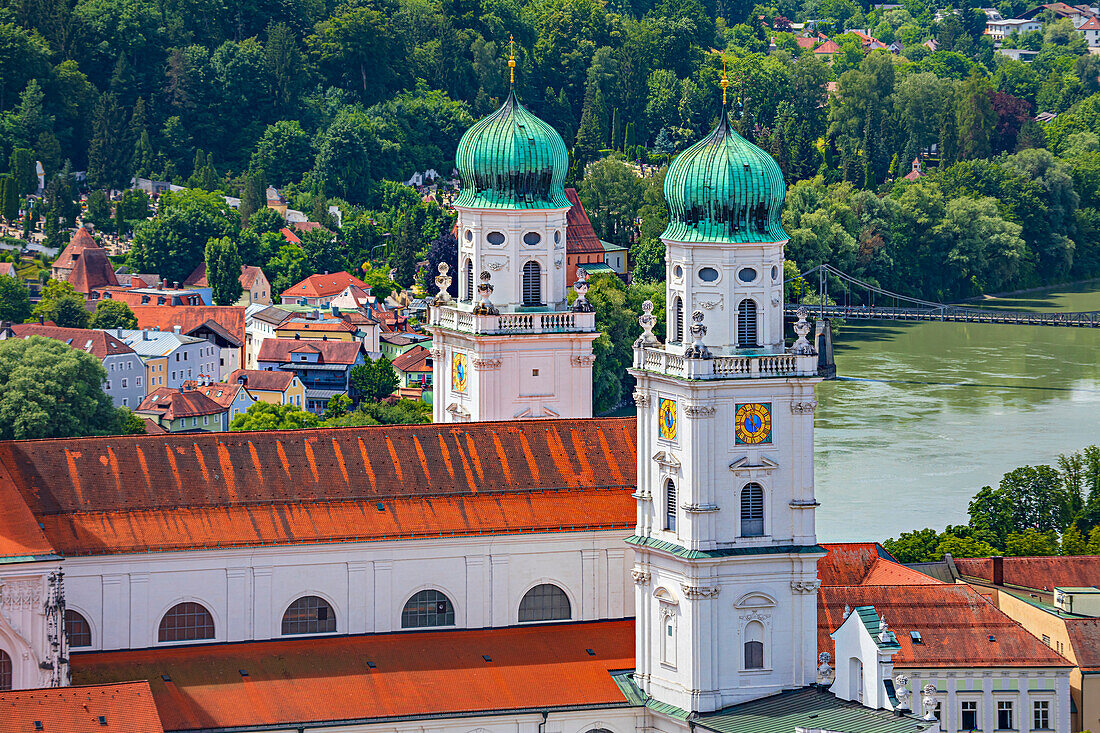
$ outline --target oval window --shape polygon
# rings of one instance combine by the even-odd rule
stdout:
[[[752,268],[743,268],[738,273],[738,279],[746,283],[750,283],[756,281],[759,272]]]
[[[682,266],[678,265],[674,269],[674,274],[676,278],[681,278],[683,275],[683,271]]]
[[[490,232],[487,236],[487,241],[491,244],[495,245],[499,245],[504,244],[505,240],[505,234],[498,232]]]
[[[778,277],[778,270],[777,266],[772,266],[771,271],[771,276],[774,282]]]
[[[473,237],[473,235],[472,230],[466,230],[465,234],[465,238],[467,242],[472,241]]]
[[[541,242],[541,235],[536,232],[529,232],[524,235],[523,240],[526,245],[531,246],[535,246]]]
[[[706,282],[713,282],[717,280],[719,276],[718,270],[712,267],[705,267],[700,269],[698,274],[700,279]]]
[[[555,231],[554,236],[554,240],[556,244],[561,242],[560,241],[561,235],[560,231]]]

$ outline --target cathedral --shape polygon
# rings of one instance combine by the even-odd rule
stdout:
[[[699,727],[709,731],[911,733],[936,728],[942,686],[893,674],[900,641],[872,604],[852,607],[822,636],[819,620],[820,566],[830,551],[816,542],[813,449],[817,358],[804,311],[786,344],[783,317],[784,178],[774,160],[733,131],[724,106],[714,131],[673,160],[666,178],[667,344],[657,341],[652,303],[638,315],[644,332],[634,345],[637,418],[592,418],[594,314],[583,282],[565,282],[566,150],[563,140],[510,93],[500,109],[471,127],[459,143],[458,265],[439,272],[440,295],[432,309],[435,423],[430,425],[0,442],[0,690],[53,689],[57,703],[114,707],[100,722],[152,703],[163,731],[315,731],[419,733],[687,733]],[[1053,656],[1037,674],[1051,691],[1068,686],[1068,671]],[[1051,729],[1068,733],[1068,706],[1059,703]],[[445,295],[452,277],[458,277],[458,300]]]

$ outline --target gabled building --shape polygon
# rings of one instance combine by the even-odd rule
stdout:
[[[308,277],[284,291],[280,295],[281,303],[292,305],[307,305],[322,308],[328,307],[333,299],[344,291],[350,284],[369,292],[369,286],[363,281],[347,272],[315,274]]]
[[[359,342],[286,339],[268,339],[263,344],[256,360],[261,370],[275,370],[292,372],[298,376],[306,391],[306,410],[319,414],[323,413],[330,398],[337,394],[346,395],[350,389],[350,372],[354,367],[365,363],[365,355]]]
[[[178,326],[182,334],[205,340],[219,348],[217,369],[204,373],[220,380],[242,365],[245,339],[245,308],[241,306],[179,306],[171,308],[152,306],[132,306],[140,328],[164,331],[172,331]]]
[[[243,290],[242,294],[236,305],[241,306],[246,306],[254,304],[272,305],[272,295],[270,283],[260,268],[254,266],[242,265],[239,279]],[[209,284],[206,277],[206,264],[202,261],[183,283],[185,287],[208,288]]]
[[[254,370],[257,366],[256,358],[262,345],[265,340],[276,338],[276,329],[283,321],[294,316],[292,312],[275,306],[265,307],[253,304],[245,310],[245,351],[244,368]]]
[[[241,369],[233,372],[226,381],[244,386],[256,401],[280,405],[287,404],[305,408],[305,387],[295,373],[275,370],[245,370]]]
[[[51,266],[51,278],[55,280],[67,281],[69,276],[75,268],[76,263],[87,249],[101,249],[88,230],[83,227],[78,227],[68,243]]]
[[[120,329],[113,332],[118,338],[132,348],[145,364],[147,390],[150,395],[157,388],[179,389],[188,380],[197,379],[199,375],[219,374],[221,358],[218,347],[205,339],[183,335],[180,326],[174,326],[172,331],[142,330],[130,330]]]
[[[317,340],[329,340],[353,342],[358,341],[356,327],[339,317],[313,311],[306,314],[297,314],[281,322],[275,329],[275,338],[286,339]]]
[[[591,265],[605,262],[603,245],[596,234],[587,213],[575,188],[565,188],[565,195],[571,205],[566,217],[566,283],[570,285],[578,279],[578,266],[583,265]]]
[[[100,330],[67,328],[38,324],[13,324],[0,331],[0,338],[28,338],[32,336],[40,336],[61,341],[75,349],[91,354],[101,361],[107,374],[103,387],[115,406],[134,408],[138,406],[146,394],[146,372],[144,363],[136,352],[113,332]]]
[[[422,346],[417,345],[392,360],[392,366],[399,379],[399,389],[425,390],[430,388],[432,384],[433,363],[430,351]],[[415,394],[415,399],[420,399],[420,394]]]
[[[385,333],[380,336],[380,352],[392,361],[402,354],[419,345],[430,349],[431,337],[425,334],[409,332],[410,333]]]
[[[235,417],[246,412],[257,400],[245,386],[239,382],[233,381],[209,383],[196,385],[193,389],[204,395],[226,409],[224,423],[222,429],[227,430]]]
[[[89,294],[94,292],[98,288],[118,286],[119,284],[106,250],[96,246],[86,248],[81,252],[73,256],[74,261],[72,270],[66,279],[80,293]]]
[[[164,387],[159,387],[150,393],[135,411],[139,416],[149,419],[169,433],[194,432],[221,432],[227,429],[226,417],[228,408],[196,390],[175,389]]]
[[[0,692],[0,730],[12,732],[48,733],[163,733],[163,728],[148,681],[133,682]]]

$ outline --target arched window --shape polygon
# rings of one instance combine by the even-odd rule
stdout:
[[[542,305],[541,277],[541,269],[539,264],[534,261],[529,261],[523,266],[522,275],[522,298],[524,306]]]
[[[0,650],[0,691],[7,691],[12,689],[13,685],[13,667],[11,658],[7,652]]]
[[[327,601],[317,596],[304,596],[294,601],[285,612],[282,619],[282,635],[326,633],[331,633],[337,630],[335,613]]]
[[[465,290],[463,300],[468,301],[472,301],[474,296],[474,280],[472,259],[468,258],[465,263]]]
[[[88,647],[92,645],[91,631],[90,626],[86,619],[79,613],[70,609],[66,609],[64,616],[64,626],[66,635],[68,639],[68,643],[71,648],[82,647]]]
[[[682,298],[677,296],[674,301],[673,310],[673,343],[682,343],[684,336],[684,311]]]
[[[756,483],[749,483],[741,490],[741,537],[758,537],[764,535],[764,491],[761,485]]]
[[[751,621],[746,625],[744,633],[744,669],[764,669],[764,626],[758,621]]]
[[[666,520],[666,529],[672,531],[676,530],[677,511],[676,504],[677,498],[676,491],[676,487],[672,479],[668,479],[665,486]]]
[[[402,613],[401,624],[402,628],[418,628],[455,625],[455,615],[453,606],[449,599],[441,592],[434,590],[424,590],[416,594],[406,603]]]
[[[855,656],[849,659],[849,699],[854,701],[863,702],[863,665],[861,660]]]
[[[214,621],[208,610],[198,603],[185,602],[176,605],[165,614],[160,623],[158,633],[158,641],[163,642],[188,641],[208,639],[213,639],[215,635]]]
[[[519,622],[529,622],[559,620],[567,620],[571,618],[571,607],[568,597],[562,589],[552,584],[540,584],[529,590],[522,598],[519,609]]]
[[[661,661],[674,667],[676,664],[676,649],[677,645],[675,629],[675,621],[672,614],[670,613],[664,617],[661,650],[662,648]]]
[[[737,323],[737,345],[742,348],[758,346],[757,306],[755,301],[751,299],[745,299],[738,304]]]

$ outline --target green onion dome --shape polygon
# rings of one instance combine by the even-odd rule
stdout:
[[[566,146],[560,135],[551,126],[524,109],[511,90],[502,107],[467,130],[457,146],[456,161],[463,187],[453,205],[480,208],[515,209],[550,209],[571,207],[563,186],[569,164]]]
[[[664,183],[664,193],[669,209],[669,224],[661,238],[687,242],[742,243],[783,241],[788,239],[780,220],[785,194],[785,186],[782,171],[772,157],[746,140],[731,128],[725,109],[714,131],[675,158],[668,169]]]

